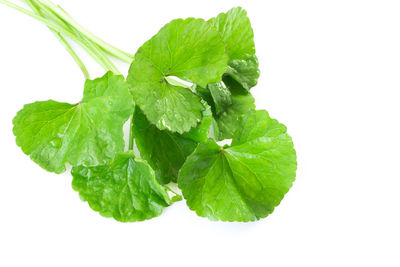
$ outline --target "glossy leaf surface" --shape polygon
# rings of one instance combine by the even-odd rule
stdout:
[[[109,165],[105,165],[93,167],[87,167],[79,166],[72,169],[73,180],[72,185],[74,190],[78,192],[82,200],[88,202],[90,207],[105,217],[112,217],[118,221],[125,222],[141,221],[158,216],[162,213],[163,208],[170,204],[170,199],[164,187],[157,182],[154,172],[150,166],[142,160],[134,157],[133,152],[117,153],[115,160]]]
[[[228,87],[232,80],[238,82],[246,91],[256,85],[259,76],[258,61],[255,52],[254,35],[252,27],[246,11],[240,7],[230,9],[227,13],[221,13],[216,17],[209,20],[209,21],[219,32],[226,46],[227,53],[229,57],[227,73],[224,76],[224,81]]]
[[[184,20],[180,19],[174,20],[166,25],[137,51],[135,59],[131,65],[127,80],[130,85],[135,101],[151,123],[156,125],[160,130],[169,130],[173,132],[183,133],[188,131],[199,123],[202,117],[203,106],[198,95],[194,94],[190,89],[172,85],[164,78],[172,76],[204,87],[208,84],[220,81],[227,68],[227,56],[225,52],[225,47],[218,32],[208,23],[201,19],[188,18]]]
[[[101,78],[86,81],[82,101],[77,104],[72,104],[57,102],[52,100],[37,102],[25,105],[23,109],[19,111],[13,121],[14,126],[13,131],[16,138],[17,145],[21,147],[24,153],[30,156],[32,160],[48,171],[59,173],[64,172],[67,164],[74,166],[80,165],[91,166],[105,163],[111,160],[116,152],[122,151],[124,147],[123,132],[122,127],[133,111],[134,107],[133,101],[123,77],[110,72]]]
[[[264,217],[273,212],[291,186],[295,178],[296,168],[296,155],[291,138],[286,132],[285,126],[270,118],[266,111],[257,111],[250,114],[241,120],[239,129],[235,134],[231,147],[222,148],[211,139],[200,144],[192,154],[188,157],[179,174],[178,183],[187,202],[188,206],[200,216],[207,217],[212,220],[233,221],[253,221]]]

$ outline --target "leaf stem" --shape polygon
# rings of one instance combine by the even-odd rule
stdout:
[[[56,5],[49,0],[37,0],[37,2],[40,2],[45,5],[61,18],[69,24],[76,29],[84,36],[88,39],[97,44],[107,52],[111,55],[130,64],[133,60],[134,56],[119,49],[109,44],[93,34],[88,31],[73,19],[64,9],[57,5]]]
[[[45,13],[48,18],[49,18],[60,25],[61,25],[67,30],[73,33],[74,34],[91,49],[93,50],[93,52],[97,54],[98,58],[102,63],[106,70],[110,70],[115,73],[120,74],[118,70],[112,62],[105,54],[103,50],[95,43],[82,34],[76,29],[61,17],[53,10],[41,2],[36,0],[30,0],[32,1],[36,1],[37,3]]]
[[[176,192],[166,185],[164,185],[166,189],[167,189],[174,194],[180,196],[180,194]]]
[[[119,74],[118,70],[109,59],[100,55],[96,53],[98,51],[94,51],[93,47],[83,41],[70,31],[48,20],[17,5],[13,3],[6,0],[0,0],[0,2],[23,13],[44,23],[49,27],[55,31],[60,33],[71,39],[80,45],[90,56],[106,70],[109,70],[117,74]]]
[[[187,85],[175,79],[170,76],[167,76],[163,78],[168,82],[168,83],[172,85],[181,87],[190,89],[193,87],[188,85]]]
[[[133,151],[134,145],[133,128],[133,118],[134,114],[133,113],[130,117],[130,122],[129,139],[129,148],[128,146],[129,151]]]
[[[57,38],[66,49],[68,52],[72,57],[83,73],[85,79],[90,79],[90,76],[83,62],[69,44],[60,33],[49,27],[48,27],[55,35]],[[44,17],[44,16],[37,4],[30,0],[25,0],[25,1],[37,15]]]
[[[182,198],[182,195],[181,195],[170,188],[169,186],[165,185],[164,186],[168,191],[172,192],[175,196],[174,195],[171,199],[171,203],[172,203],[182,200],[183,196]]]

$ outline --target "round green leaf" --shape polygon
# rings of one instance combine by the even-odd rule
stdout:
[[[225,47],[217,31],[208,23],[201,19],[188,18],[184,20],[180,19],[174,20],[166,25],[137,51],[135,59],[131,65],[127,79],[136,103],[141,109],[151,123],[156,125],[159,129],[182,133],[188,131],[199,123],[202,117],[203,106],[200,101],[200,97],[187,88],[172,85],[164,78],[174,76],[184,80],[205,87],[208,83],[219,82],[227,68],[227,56],[225,52]]]
[[[226,46],[226,50],[229,57],[228,68],[223,79],[224,83],[229,87],[231,83],[235,81],[239,83],[243,89],[249,90],[256,85],[259,76],[258,61],[255,54],[254,35],[250,21],[245,10],[239,7],[230,10],[226,13],[221,13],[216,17],[209,20],[209,21],[219,32]]]
[[[67,164],[74,166],[80,165],[91,166],[103,164],[111,160],[116,152],[122,151],[124,147],[123,132],[123,125],[133,111],[134,103],[123,77],[109,72],[101,78],[86,81],[82,101],[77,104],[72,104],[57,102],[52,100],[37,102],[25,105],[23,109],[19,111],[13,121],[14,126],[13,130],[17,145],[21,147],[24,153],[28,155],[43,168],[51,172],[60,173],[64,172]]]
[[[222,148],[211,139],[198,145],[195,151],[188,157],[179,174],[178,183],[187,202],[188,206],[200,216],[207,217],[212,220],[233,221],[253,221],[264,217],[273,212],[291,186],[295,178],[296,168],[296,155],[291,138],[286,132],[285,126],[270,118],[266,111],[257,111],[251,113],[242,120],[232,142],[232,146]]]
[[[83,201],[87,201],[92,209],[99,212],[103,217],[112,217],[116,220],[122,222],[128,222],[141,221],[155,217],[160,215],[164,207],[168,206],[171,202],[165,188],[157,182],[154,172],[150,166],[144,161],[134,157],[133,152],[118,153],[113,162],[109,165],[105,165],[93,167],[87,167],[79,166],[72,169],[73,180],[72,185],[74,190],[78,192]]]

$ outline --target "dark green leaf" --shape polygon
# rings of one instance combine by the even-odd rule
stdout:
[[[215,112],[216,114],[220,114],[226,111],[232,104],[232,95],[229,89],[222,83],[214,83],[208,85],[208,89],[210,90],[211,95],[213,99],[213,103],[215,104]]]
[[[238,128],[240,119],[243,115],[255,109],[254,99],[252,95],[248,92],[241,92],[237,90],[231,90],[231,104],[226,106],[218,113],[214,114],[213,123],[214,136],[216,140],[232,139],[234,133]]]
[[[234,133],[238,127],[240,118],[245,114],[255,109],[254,99],[250,92],[245,91],[237,87],[231,87],[227,93],[222,85],[210,84],[206,88],[196,87],[196,92],[204,98],[211,107],[213,115],[212,124],[213,131],[212,136],[218,141],[232,138]],[[223,89],[219,91],[222,87]]]
[[[166,184],[177,179],[178,173],[187,156],[193,152],[197,145],[197,142],[189,138],[186,138],[177,133],[173,133],[167,130],[159,130],[155,125],[150,123],[140,109],[137,106],[135,112],[133,119],[133,134],[135,138],[135,141],[141,155],[151,166],[155,170],[157,179],[163,184]]]

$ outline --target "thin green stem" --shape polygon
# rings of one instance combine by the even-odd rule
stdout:
[[[182,195],[179,194],[170,188],[169,186],[165,185],[164,186],[168,191],[172,192],[175,196],[174,195],[171,199],[171,203],[172,203],[182,200]]]
[[[133,151],[134,145],[133,128],[133,115],[131,115],[130,118],[130,122],[129,139],[129,148],[128,146],[129,151]]]
[[[78,30],[81,34],[85,36],[90,40],[97,44],[107,52],[111,55],[130,64],[133,60],[134,56],[119,49],[109,44],[93,34],[88,31],[73,19],[64,9],[48,0],[37,0],[37,2],[41,2],[44,4],[60,17],[73,27]]]
[[[83,62],[75,52],[69,44],[63,37],[60,33],[49,27],[50,30],[54,33],[57,38],[66,49],[68,52],[70,54],[81,70],[83,72],[85,79],[90,79],[90,76]],[[45,17],[41,11],[37,4],[30,0],[26,0],[25,2],[27,3],[36,14],[41,16],[41,17],[45,18]]]
[[[85,38],[84,37],[82,41],[98,56],[98,57],[103,63],[106,67],[106,69],[111,71],[116,74],[120,74],[119,70],[117,68],[112,62],[104,53],[98,46],[98,45],[89,40]]]
[[[58,25],[48,20],[17,5],[13,3],[6,0],[0,0],[0,2],[21,12],[46,24],[47,26],[60,33],[71,39],[80,45],[91,57],[95,59],[95,61],[101,65],[105,70],[109,70],[119,74],[119,72],[117,68],[111,63],[112,64],[107,64],[105,63],[103,58],[102,58],[97,54],[84,42],[80,39],[73,33]]]
[[[69,53],[77,64],[79,68],[80,68],[84,75],[85,79],[90,79],[90,77],[89,73],[87,69],[82,61],[69,44],[60,33],[55,32],[55,35],[64,46]]]
[[[35,1],[45,13],[47,17],[55,22],[60,25],[61,25],[67,30],[73,33],[80,39],[96,54],[106,68],[108,70],[110,70],[117,74],[119,74],[119,72],[115,65],[112,62],[105,54],[103,50],[95,43],[83,35],[55,12],[50,8],[44,4],[39,1],[35,0]]]
[[[175,86],[179,86],[185,88],[191,89],[193,87],[185,84],[184,84],[169,76],[164,77],[164,79],[170,84]]]
[[[180,194],[176,192],[166,185],[164,185],[169,191],[176,195],[180,196]]]

